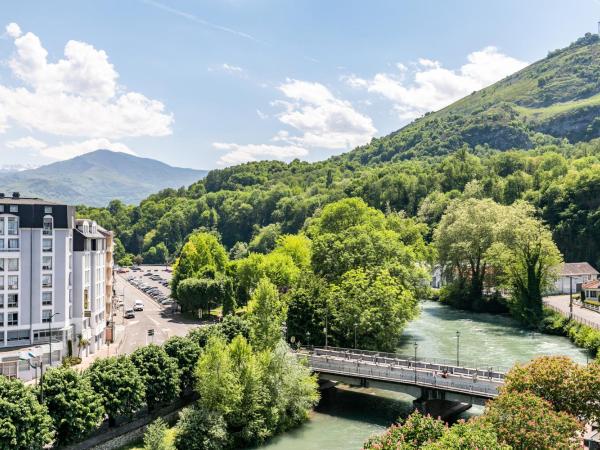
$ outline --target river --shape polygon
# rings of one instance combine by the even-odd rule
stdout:
[[[536,333],[525,330],[509,317],[479,313],[472,313],[453,309],[435,302],[425,301],[421,303],[421,312],[418,318],[409,323],[403,334],[398,352],[407,355],[414,355],[414,343],[417,342],[417,357],[437,358],[455,360],[457,347],[456,331],[460,331],[459,342],[459,359],[462,363],[469,361],[480,367],[508,367],[517,362],[523,362],[542,354],[566,355],[581,363],[586,363],[586,354],[571,343],[567,338]],[[410,411],[413,398],[404,394],[366,388],[342,388],[327,391],[312,416],[310,421],[298,428],[275,438],[260,448],[271,450],[336,450],[359,449],[367,437],[376,433],[380,433],[400,416]],[[481,413],[481,409],[472,408],[465,416]]]

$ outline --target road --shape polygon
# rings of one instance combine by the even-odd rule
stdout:
[[[144,304],[144,311],[134,313],[136,317],[132,319],[123,319],[123,309],[118,310],[117,323],[125,323],[124,338],[118,348],[118,354],[129,354],[139,347],[152,343],[161,344],[170,337],[177,335],[181,336],[186,334],[191,329],[199,326],[199,324],[182,318],[180,314],[172,314],[165,308],[131,284],[124,278],[132,274],[115,274],[117,298],[122,298],[124,293],[125,309],[132,309],[135,300],[141,300]],[[150,329],[154,329],[154,336],[149,338],[148,333]],[[136,277],[146,272],[136,272]],[[167,273],[160,271],[161,276]],[[168,293],[168,288],[162,288]],[[147,277],[144,277],[146,283]]]
[[[576,321],[600,330],[600,313],[589,309],[584,308],[574,303],[573,304],[573,317]],[[569,294],[565,295],[561,295],[549,296],[544,298],[544,303],[568,317],[570,313],[569,308]],[[574,293],[574,298],[576,297]]]

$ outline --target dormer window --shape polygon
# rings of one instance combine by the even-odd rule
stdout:
[[[52,207],[50,206],[45,206],[44,209],[44,213],[47,214],[52,214]]]
[[[10,212],[13,213],[17,213],[18,211],[18,205],[10,205]]]

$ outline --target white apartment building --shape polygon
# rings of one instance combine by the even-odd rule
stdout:
[[[105,275],[106,253],[105,236],[97,231],[97,225],[94,221],[76,220],[74,207],[32,198],[22,198],[15,192],[10,198],[0,193],[0,374],[28,379],[32,377],[31,363],[23,358],[24,353],[37,362],[49,363],[52,350],[52,364],[57,364],[70,352],[74,355],[78,355],[78,343],[82,338],[90,344],[82,349],[82,353],[93,353],[102,345],[106,321],[104,316],[105,304]]]

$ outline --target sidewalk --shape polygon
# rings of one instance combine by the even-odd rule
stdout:
[[[88,368],[96,359],[100,358],[104,358],[110,356],[115,356],[119,354],[119,349],[123,342],[125,335],[125,325],[121,324],[115,324],[115,338],[114,343],[111,343],[110,346],[104,345],[98,350],[93,354],[86,357],[82,357],[82,362],[72,368],[83,371]]]
[[[575,303],[575,300],[579,298],[579,294],[573,296],[574,300],[573,305],[573,319],[578,322],[589,326],[596,329],[600,330],[600,313],[583,307]],[[559,295],[544,297],[543,301],[545,305],[567,317],[570,315],[569,304],[569,294],[565,295]]]

